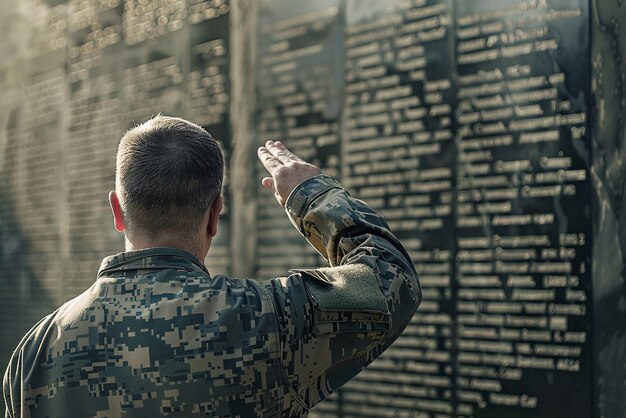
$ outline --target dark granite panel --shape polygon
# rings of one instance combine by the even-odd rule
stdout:
[[[593,249],[592,273],[593,299],[593,323],[594,373],[593,377],[594,395],[594,417],[618,418],[626,416],[626,308],[626,268],[624,262],[626,250],[626,223],[624,207],[626,192],[626,174],[624,163],[626,156],[626,70],[625,66],[626,54],[623,25],[626,20],[626,5],[620,1],[607,1],[593,0],[592,4],[591,59],[593,106],[591,110],[594,118],[591,131],[592,145],[591,182]]]
[[[355,1],[346,1],[345,52],[345,80],[342,147],[343,183],[354,195],[364,199],[385,217],[394,233],[402,239],[414,262],[425,290],[422,305],[405,332],[390,349],[344,388],[342,410],[346,416],[392,416],[406,410],[419,411],[425,416],[454,413],[454,381],[453,366],[454,304],[453,300],[454,224],[453,216],[456,150],[453,131],[454,71],[452,8],[450,1],[404,2]]]
[[[458,416],[499,417],[515,414],[539,417],[588,417],[591,409],[590,256],[588,165],[589,151],[587,136],[589,89],[588,55],[589,10],[585,1],[489,2],[458,2],[456,6],[456,58],[458,77],[456,112],[458,145],[456,227],[454,234],[457,244],[457,318],[456,394]],[[572,390],[580,395],[572,399]]]
[[[257,82],[257,105],[256,122],[258,146],[268,139],[288,139],[289,146],[295,153],[320,166],[327,174],[338,177],[340,173],[339,139],[340,135],[339,121],[343,87],[341,75],[343,46],[339,22],[340,17],[339,0],[329,0],[310,2],[297,2],[277,0],[264,2],[259,6],[256,84]],[[320,265],[323,259],[307,244],[293,227],[271,193],[262,190],[257,199],[258,267],[257,274],[260,279],[286,275],[289,268]]]
[[[422,416],[493,417],[530,414],[542,417],[589,415],[591,408],[591,313],[588,113],[589,87],[589,8],[584,1],[476,2],[344,2],[342,11],[343,47],[342,113],[337,117],[341,126],[340,149],[342,181],[349,189],[381,211],[409,249],[424,284],[424,304],[404,335],[387,353],[344,388],[336,404],[321,404],[317,412],[342,416],[393,416],[411,411]],[[301,28],[287,30],[293,22],[305,21],[325,9],[320,5],[276,10],[272,1],[260,13],[259,134],[283,137],[295,142],[290,133],[320,129],[319,122],[297,99],[300,87],[293,87],[293,72],[302,70],[300,63],[333,65],[335,46]],[[263,37],[272,30],[275,37],[307,34],[307,43],[296,53],[294,43],[272,43]],[[272,243],[269,222],[260,214],[259,243]],[[303,112],[294,132],[280,125],[289,112]],[[280,53],[309,55],[312,61],[294,60],[282,65]],[[260,263],[267,263],[284,254],[273,246],[270,258],[261,253]],[[318,158],[309,137],[303,152],[310,158]],[[288,16],[287,23],[276,24],[281,13]],[[571,390],[582,395],[570,400]]]

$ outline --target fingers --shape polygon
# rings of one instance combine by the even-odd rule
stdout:
[[[275,169],[284,164],[277,158],[265,147],[260,147],[257,152],[259,158],[264,166],[270,174],[274,173]]]
[[[265,144],[265,146],[260,147],[257,152],[260,160],[271,176],[263,178],[262,182],[262,186],[267,189],[272,190],[277,194],[277,198],[281,204],[282,199],[278,193],[276,187],[276,183],[274,179],[277,173],[278,168],[285,165],[290,165],[295,162],[305,163],[302,159],[292,153],[279,141],[268,140]]]
[[[305,162],[300,158],[292,153],[279,141],[268,140],[265,145],[258,149],[258,156],[265,167],[271,174],[278,166],[296,161],[299,162]]]
[[[279,141],[274,142],[270,140],[266,142],[266,147],[271,153],[275,157],[284,164],[287,164],[291,162],[298,161],[303,161],[297,157],[293,154]]]
[[[288,150],[285,146],[281,141],[277,141],[274,143],[276,147],[285,152],[285,155],[289,157],[291,161],[297,161],[304,162],[304,160],[299,157]]]

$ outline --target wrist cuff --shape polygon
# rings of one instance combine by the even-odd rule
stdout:
[[[343,188],[334,178],[321,174],[310,178],[302,182],[295,187],[289,195],[285,204],[285,208],[292,221],[303,217],[308,209],[309,204],[319,196],[328,191],[335,188]]]

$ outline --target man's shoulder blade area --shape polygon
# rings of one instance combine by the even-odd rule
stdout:
[[[17,348],[25,371],[14,379],[14,393],[23,389],[21,409],[28,408],[32,416],[46,416],[45,411],[78,411],[73,416],[92,416],[102,413],[118,416],[120,411],[155,416],[173,412],[219,416],[229,416],[240,410],[246,416],[271,416],[280,414],[285,395],[281,369],[276,316],[267,288],[251,280],[239,280],[220,275],[210,279],[197,273],[160,271],[171,281],[109,277],[102,277],[85,293],[69,302],[31,330],[29,342]]]

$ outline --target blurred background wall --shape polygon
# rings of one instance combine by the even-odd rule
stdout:
[[[621,226],[624,185],[625,122],[623,25],[626,21],[626,7],[618,0],[394,0],[390,1],[328,0],[302,1],[272,0],[3,0],[0,19],[0,364],[3,371],[11,351],[30,325],[91,285],[103,257],[123,250],[123,238],[113,230],[106,194],[114,187],[114,162],[118,141],[125,130],[159,113],[184,117],[207,128],[219,141],[229,162],[220,234],[206,261],[210,272],[263,279],[287,274],[288,268],[321,265],[323,261],[295,231],[270,194],[260,191],[261,170],[255,149],[269,138],[282,138],[297,153],[341,180],[348,190],[382,212],[413,258],[424,288],[424,302],[411,324],[393,347],[342,390],[314,410],[312,416],[345,417],[613,417],[626,417],[626,318],[624,255],[626,232]]]

